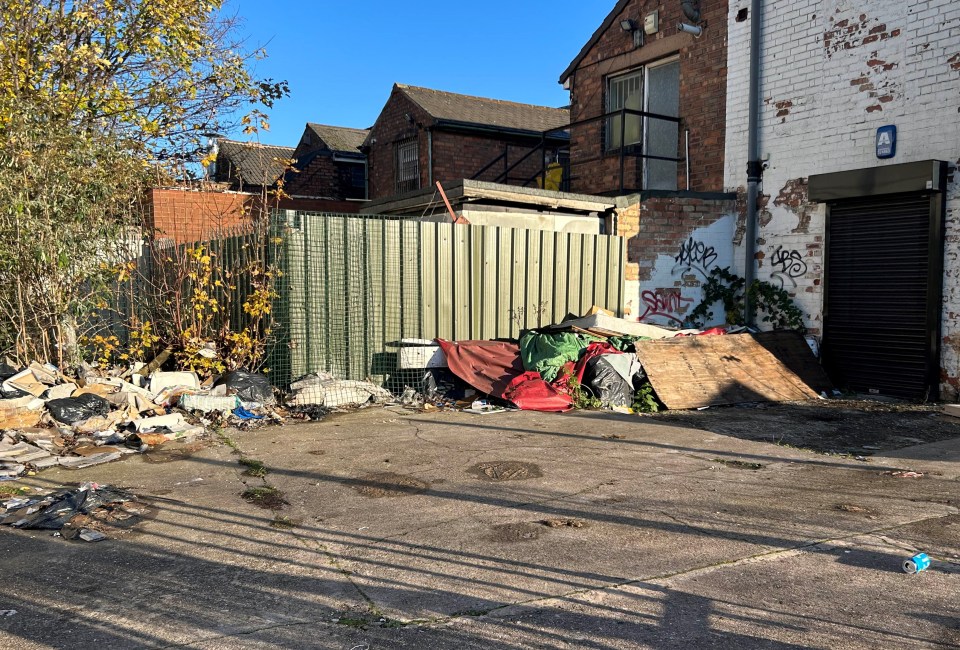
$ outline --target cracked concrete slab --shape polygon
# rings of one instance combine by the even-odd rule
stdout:
[[[229,440],[158,465],[141,458],[77,471],[51,470],[29,480],[38,487],[90,480],[127,487],[144,497],[153,514],[125,537],[96,544],[69,543],[45,533],[0,529],[0,608],[18,612],[0,619],[0,646],[31,648],[114,648],[593,647],[958,647],[960,575],[958,439],[887,452],[864,462],[672,425],[669,421],[599,414],[507,413],[482,417],[456,413],[417,414],[392,409],[372,409],[319,422],[227,434]],[[531,462],[538,469],[516,480],[489,481],[472,471],[479,462]],[[268,485],[279,489],[289,505],[278,511],[263,510],[239,497],[245,489]],[[935,555],[934,568],[913,577],[900,572],[900,561],[918,548]],[[260,460],[268,470],[264,477],[248,476],[239,458]],[[922,479],[896,478],[899,469],[920,470]]]

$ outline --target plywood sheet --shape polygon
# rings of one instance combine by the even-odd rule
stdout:
[[[658,397],[669,409],[683,409],[717,405],[764,401],[793,401],[817,398],[817,394],[783,363],[748,334],[685,337],[656,341],[640,341],[636,343],[637,354]]]
[[[763,332],[754,335],[755,340],[783,363],[811,388],[816,392],[831,392],[834,387],[825,370],[814,355],[802,334],[795,330],[777,330],[779,331]]]

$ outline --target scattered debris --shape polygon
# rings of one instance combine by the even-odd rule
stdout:
[[[884,474],[892,476],[896,478],[921,478],[925,475],[921,472],[918,472],[906,470],[899,471],[888,471]]]
[[[0,524],[30,530],[73,531],[70,535],[61,533],[65,539],[79,539],[90,542],[106,539],[111,528],[121,524],[127,528],[146,510],[137,504],[137,497],[127,490],[93,483],[85,483],[78,488],[57,490],[45,495],[13,497],[0,502],[4,514],[0,515]]]
[[[475,400],[472,404],[470,408],[463,409],[464,412],[481,415],[487,414],[507,412],[507,408],[489,403],[487,400]],[[425,407],[433,406],[429,404],[425,404],[423,409],[430,410]]]
[[[290,385],[292,395],[288,402],[291,406],[321,406],[327,408],[333,408],[345,406],[359,406],[371,403],[386,403],[392,401],[393,397],[389,391],[370,382],[337,379],[326,373],[308,375]]]
[[[208,427],[234,426],[248,428],[271,422],[283,422],[283,411],[274,407],[273,389],[265,375],[237,370],[223,376],[213,388],[202,386],[196,373],[156,371],[148,377],[137,374],[136,368],[99,370],[85,364],[74,370],[76,377],[67,377],[55,366],[35,362],[17,370],[8,362],[3,364],[3,380],[0,384],[0,481],[56,466],[79,469],[117,460],[127,455],[147,452],[172,441],[191,442],[207,435]]]
[[[581,520],[575,519],[548,519],[538,522],[543,525],[552,528],[568,527],[577,528],[582,528],[587,526],[587,523]]]
[[[513,461],[496,461],[492,462],[481,462],[467,471],[479,478],[490,481],[501,481],[522,480],[542,477],[542,473],[539,467],[532,463]]]

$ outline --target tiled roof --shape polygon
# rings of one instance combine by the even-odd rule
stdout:
[[[539,106],[465,95],[400,84],[395,86],[436,120],[465,123],[534,132],[539,132],[566,127],[570,121],[569,110]]]
[[[247,185],[271,185],[283,174],[294,152],[294,148],[248,142],[242,142],[220,139],[218,145],[216,179],[220,181],[231,181],[238,180]]]
[[[359,154],[359,148],[363,143],[369,132],[368,130],[308,123],[307,127],[313,131],[318,138],[324,142],[331,151],[342,153]]]

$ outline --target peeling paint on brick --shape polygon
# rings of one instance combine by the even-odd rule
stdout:
[[[770,199],[770,195],[759,193],[757,201],[758,219],[758,223],[761,228],[768,226],[773,219],[773,215],[768,209]]]
[[[798,225],[790,232],[800,234],[808,233],[813,211],[817,208],[807,201],[808,193],[807,178],[796,178],[790,180],[783,186],[774,202],[774,206],[784,208],[798,217]]]
[[[840,51],[853,49],[879,41],[884,41],[901,35],[901,29],[888,30],[887,24],[868,18],[865,14],[861,14],[856,18],[845,18],[838,20],[832,17],[830,19],[831,26],[823,33],[823,46],[829,58]]]

